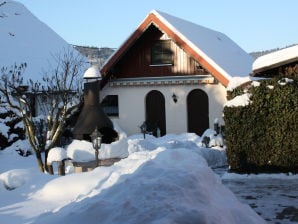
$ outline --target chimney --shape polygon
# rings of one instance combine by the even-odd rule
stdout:
[[[103,143],[110,143],[116,140],[118,136],[117,132],[113,128],[113,123],[104,112],[101,107],[99,101],[99,93],[100,81],[101,77],[97,68],[92,66],[84,73],[84,77],[85,81],[84,86],[84,104],[82,110],[74,127],[73,132],[73,139],[92,141],[90,136],[92,132],[96,129],[103,135],[102,140]]]

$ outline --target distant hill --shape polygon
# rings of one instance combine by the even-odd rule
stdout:
[[[83,46],[73,45],[76,50],[77,50],[82,54],[87,57],[90,62],[94,65],[97,65],[100,69],[102,66],[109,57],[114,53],[116,49],[114,48],[103,47],[101,48],[95,47]]]
[[[53,57],[66,52],[74,52],[78,54],[76,50],[49,27],[32,14],[24,5],[15,1],[7,0],[6,1],[0,0],[0,68],[9,67],[15,64],[27,63],[27,67],[24,74],[24,78],[35,80],[41,79],[43,72],[47,72],[57,66],[57,62]]]

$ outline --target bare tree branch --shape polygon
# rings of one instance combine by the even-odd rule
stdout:
[[[12,66],[10,69],[6,68],[1,68],[0,88],[0,92],[5,100],[17,115],[21,117],[25,127],[26,132],[29,142],[36,154],[40,170],[44,170],[44,163],[41,159],[41,152],[46,152],[53,147],[56,146],[63,129],[67,116],[78,108],[79,101],[82,97],[82,69],[86,64],[85,59],[71,51],[67,51],[62,54],[53,56],[56,64],[53,70],[45,73],[41,81],[37,81],[29,80],[25,86],[23,83],[23,73],[26,67],[25,63],[18,66]],[[28,96],[34,96],[35,108],[32,107],[32,98]],[[37,108],[38,117],[33,116]]]

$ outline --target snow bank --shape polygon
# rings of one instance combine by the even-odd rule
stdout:
[[[17,169],[9,173],[14,175],[12,179],[8,181],[8,173],[1,174],[1,182],[6,181],[18,189],[9,192],[1,184],[0,191],[0,219],[14,224],[23,223],[95,223],[99,220],[103,223],[218,223],[265,223],[248,205],[241,204],[231,192],[223,186],[220,179],[208,166],[209,162],[214,164],[221,157],[226,158],[224,150],[201,148],[197,147],[201,138],[194,134],[185,133],[180,135],[170,134],[158,139],[148,135],[144,140],[142,134],[128,137],[124,136],[120,139],[127,144],[126,149],[130,148],[130,155],[109,167],[99,167],[90,172],[69,174],[65,176],[53,176],[27,170],[23,176]],[[74,141],[68,149],[75,148],[88,152],[87,148],[92,144],[84,141]],[[32,165],[35,161],[33,156],[29,156]],[[28,174],[30,179],[21,179]],[[57,154],[61,154],[61,149],[57,149]],[[10,154],[3,154],[7,159]],[[93,148],[92,150],[92,159],[94,159]],[[74,153],[79,150],[69,150]],[[121,146],[120,140],[116,145]]]
[[[66,151],[67,149],[67,157],[77,162],[86,162],[95,160],[95,150],[94,150],[91,142],[86,141],[82,140],[73,140],[71,144],[67,146]]]
[[[2,182],[3,186],[8,190],[13,190],[25,184],[28,179],[30,174],[28,170],[24,169],[14,169],[0,174],[0,185],[2,180]]]
[[[126,134],[124,132],[120,132],[118,131],[119,136],[119,140],[111,143],[112,144],[102,144],[101,148],[100,149],[99,157],[100,159],[117,158],[125,158],[127,157],[129,153],[128,150],[128,146]]]
[[[224,224],[243,223],[266,223],[247,205],[241,204],[233,194],[226,188],[222,184],[220,180],[207,165],[206,161],[194,150],[180,148],[174,149],[159,148],[150,152],[140,152],[132,154],[128,158],[123,160],[113,168],[106,168],[102,170],[113,169],[115,170],[109,175],[98,175],[101,168],[97,168],[94,172],[100,180],[94,190],[83,198],[70,205],[63,207],[61,210],[43,215],[37,219],[34,223],[97,223],[99,219],[101,223],[119,223],[123,224],[128,223],[220,223]],[[118,180],[112,184],[109,183],[112,177]],[[44,189],[46,194],[52,192],[56,192]],[[136,163],[136,161],[142,161],[142,163]],[[99,177],[104,176],[106,179]]]
[[[71,144],[67,146],[67,157],[72,159],[73,161],[80,162],[86,162],[95,160],[95,150],[91,142],[83,140],[74,140]],[[120,133],[119,136],[119,140],[111,143],[112,144],[101,144],[101,146],[99,150],[99,159],[119,158],[123,158],[127,157],[129,153],[128,150],[128,145],[126,135]]]
[[[146,135],[146,137],[147,138],[143,139],[143,135],[135,135],[128,138],[128,150],[129,154],[131,154],[135,152],[144,151],[146,150],[151,151],[157,148],[158,146],[149,140],[155,139],[154,138],[154,136],[150,135]]]
[[[215,167],[227,165],[227,163],[225,147],[218,147],[222,141],[221,135],[215,136],[215,130],[208,129],[204,134],[200,137],[193,133],[185,133],[177,135],[178,134],[168,134],[164,136],[159,138],[155,138],[154,136],[150,135],[146,135],[145,140],[141,134],[137,135],[130,136],[128,139],[128,150],[130,154],[135,152],[146,151],[150,151],[154,150],[159,147],[172,148],[170,149],[182,148],[186,148],[196,150],[207,162],[209,167]],[[210,137],[210,148],[205,148],[202,144],[202,138],[205,136]],[[215,145],[217,147],[211,147]]]

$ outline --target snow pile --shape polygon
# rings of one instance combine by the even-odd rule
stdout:
[[[67,149],[67,156],[74,161],[79,162],[86,162],[90,161],[95,160],[94,156],[95,154],[95,150],[94,150],[91,142],[86,141],[82,140],[83,141],[78,140],[74,140],[66,149]]]
[[[99,158],[99,159],[118,158],[125,158],[129,155],[128,148],[127,138],[125,133],[124,132],[120,132],[120,130],[118,130],[119,138],[119,140],[111,143],[112,144],[102,144],[100,149]]]
[[[168,134],[160,138],[156,138],[151,135],[146,135],[145,140],[141,134],[137,135],[130,136],[127,141],[128,141],[128,150],[130,154],[135,152],[146,151],[150,151],[154,150],[159,147],[172,148],[170,149],[181,148],[186,148],[196,150],[206,161],[210,167],[214,167],[223,166],[227,164],[225,147],[224,148],[223,141],[221,135],[216,135],[215,130],[207,129],[201,137],[200,137],[193,133],[173,134]],[[210,141],[207,147],[201,143],[204,136],[209,136]]]
[[[118,131],[120,137],[119,140],[110,144],[102,144],[99,153],[99,159],[120,158],[125,158],[131,153],[143,151],[152,151],[159,147],[174,148],[180,147],[185,148],[189,148],[200,151],[201,155],[205,158],[210,167],[214,167],[226,165],[225,149],[223,146],[223,140],[220,134],[216,136],[214,130],[209,129],[204,133],[209,136],[210,140],[209,148],[207,149],[202,144],[202,138],[192,133],[186,133],[178,135],[174,134],[169,134],[160,138],[156,138],[151,135],[146,135],[145,140],[143,135],[139,134],[128,137],[122,132]],[[91,143],[87,141],[74,140],[67,148],[67,157],[76,162],[86,162],[95,160],[95,151]],[[214,149],[210,147],[215,147]]]
[[[75,203],[64,207],[57,211],[47,213],[36,219],[34,223],[96,223],[99,219],[101,223],[221,223],[226,224],[241,223],[266,223],[247,205],[241,204],[233,194],[226,188],[222,185],[220,180],[207,165],[206,161],[195,151],[183,148],[167,149],[163,147],[159,148],[150,152],[146,151],[134,153],[127,158],[116,164],[115,167],[105,168],[98,168],[89,175],[97,176],[98,182],[92,191],[83,196]],[[59,183],[51,184],[57,188],[50,190],[46,185],[42,194],[38,193],[33,198],[40,198],[37,200],[45,200],[44,203],[54,197],[53,193],[59,191],[59,185],[69,181],[65,180]],[[54,198],[60,198],[56,194]],[[56,179],[51,182],[57,182]]]
[[[128,150],[129,154],[131,154],[138,151],[144,151],[146,150],[151,151],[157,148],[157,145],[150,141],[154,139],[154,136],[150,135],[146,135],[145,139],[144,140],[143,135],[139,134],[140,135],[134,135],[128,138]]]
[[[26,183],[30,174],[29,175],[29,171],[25,169],[14,169],[0,174],[0,186],[2,181],[4,187],[8,190],[13,190],[19,187],[20,187]]]
[[[202,148],[198,146],[202,139],[194,134],[186,133],[177,135],[171,134],[158,138],[147,135],[145,140],[142,135],[128,136],[120,132],[120,139],[110,149],[125,146],[125,150],[130,152],[127,157],[109,167],[99,167],[90,172],[82,173],[69,173],[65,176],[46,175],[38,172],[35,156],[23,157],[18,156],[11,146],[6,153],[0,152],[0,163],[4,169],[0,170],[1,182],[11,187],[11,191],[7,190],[4,184],[0,184],[0,221],[17,224],[22,223],[97,223],[99,219],[101,223],[230,223],[265,223],[249,206],[239,202],[232,192],[223,186],[218,176],[213,173],[209,166],[226,164],[226,157],[224,148]],[[74,140],[67,149],[67,155],[73,153],[75,158],[79,150],[72,149],[81,149],[82,156],[85,160],[88,156],[84,155],[90,148],[90,158],[94,159],[94,151],[89,142]],[[51,156],[64,154],[62,149],[56,148]],[[20,170],[8,170],[19,165]],[[215,133],[210,130],[206,134],[210,134]],[[11,161],[16,161],[13,166]]]
[[[86,162],[95,160],[95,150],[91,142],[83,140],[74,140],[67,148],[67,157],[71,159],[76,162]],[[99,150],[99,159],[120,158],[125,158],[129,155],[128,148],[127,138],[124,133],[120,133],[119,136],[119,140],[111,143],[112,144],[101,144],[101,146]]]
[[[50,149],[50,150],[48,154],[47,163],[50,164],[53,162],[58,161],[62,161],[66,159],[67,159],[67,154],[64,148],[58,147],[57,147]]]

